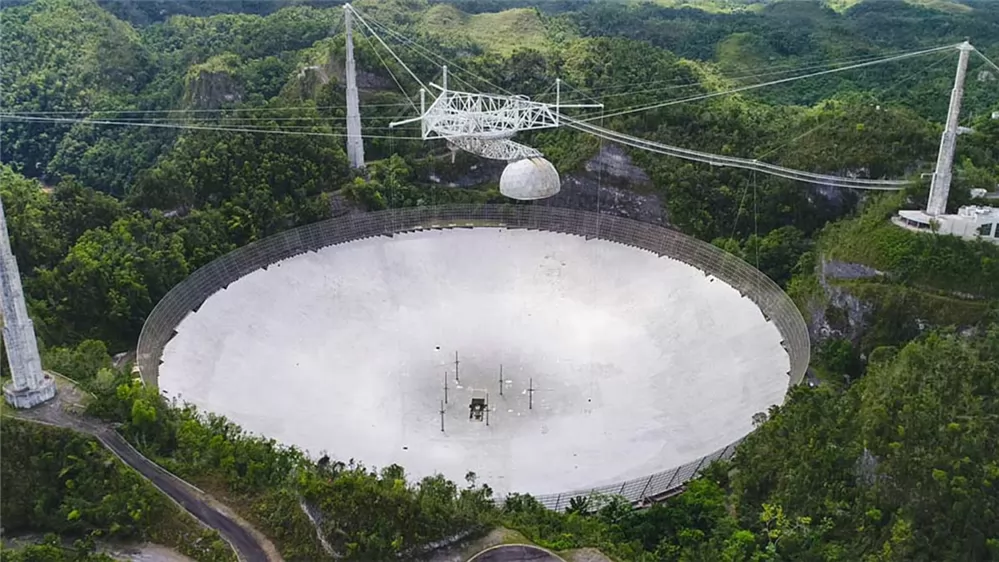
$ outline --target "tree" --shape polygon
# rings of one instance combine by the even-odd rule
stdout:
[[[54,264],[58,260],[65,248],[67,241],[59,237],[51,222],[52,208],[51,201],[43,190],[43,186],[37,181],[24,178],[8,165],[0,164],[0,199],[2,199],[12,251],[17,261],[22,275],[30,275],[35,268]]]
[[[111,369],[111,360],[104,342],[100,340],[84,340],[74,348],[59,347],[46,350],[43,354],[43,361],[46,368],[73,379],[78,382],[85,382],[96,377],[99,371],[103,369]]]
[[[89,230],[76,242],[62,261],[52,269],[40,272],[31,292],[42,298],[48,329],[60,334],[58,341],[98,338],[117,346],[125,346],[138,331],[143,320],[157,300],[189,273],[181,238],[156,227],[156,221],[148,221],[136,213],[118,220],[108,228]],[[93,311],[104,311],[100,317],[94,317]]]

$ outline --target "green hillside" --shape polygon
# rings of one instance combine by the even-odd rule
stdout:
[[[691,8],[716,13],[720,13],[740,11],[759,11],[771,4],[777,3],[782,0],[653,0],[659,5],[672,8]],[[902,0],[915,6],[951,13],[970,13],[975,9],[960,0]],[[839,12],[844,12],[864,2],[882,2],[886,0],[815,0],[815,2]]]
[[[201,562],[235,561],[235,554],[217,533],[207,531],[192,517],[140,477],[122,464],[93,439],[82,437],[69,430],[48,427],[4,416],[0,430],[2,454],[1,468],[3,501],[0,505],[6,535],[28,532],[54,532],[69,537],[85,537],[71,551],[72,560],[82,560],[94,551],[93,539],[116,541],[151,541],[168,546]],[[24,548],[25,562],[55,560],[61,549],[57,545]],[[4,560],[18,560],[19,553],[6,551],[0,546]],[[94,556],[93,560],[111,560]]]
[[[487,51],[508,55],[517,49],[545,49],[547,45],[546,30],[540,16],[535,10],[524,8],[507,10],[502,12],[467,15],[446,4],[436,4],[423,15],[418,28],[421,32],[447,40],[454,37],[465,38]]]
[[[999,61],[999,3],[984,0],[944,1],[667,0],[642,2],[358,0],[362,16],[399,34],[383,33],[402,65],[358,22],[355,44],[367,170],[350,170],[345,153],[345,47],[342,6],[319,2],[255,2],[37,0],[2,4],[0,193],[45,366],[70,375],[97,396],[89,414],[115,425],[144,454],[211,493],[268,537],[288,560],[403,560],[453,537],[477,537],[503,526],[557,552],[596,547],[616,561],[837,562],[989,561],[999,559],[999,452],[995,445],[999,425],[999,247],[937,235],[910,233],[890,224],[895,210],[924,206],[952,84],[956,54],[950,51],[729,95],[726,90],[970,39],[984,54]],[[514,139],[542,151],[566,181],[564,205],[627,216],[660,217],[668,226],[717,245],[756,266],[793,296],[812,330],[812,378],[764,416],[730,462],[715,463],[674,498],[641,510],[617,498],[574,498],[566,515],[547,511],[527,495],[497,505],[481,481],[407,480],[403,467],[368,468],[360,458],[314,459],[265,437],[250,436],[224,418],[172,403],[133,381],[128,364],[114,369],[109,354],[133,351],[144,321],[170,288],[210,261],[269,235],[343,214],[450,203],[510,203],[497,189],[499,174],[479,158],[420,138],[418,125],[391,129],[388,123],[416,116],[420,82],[436,81],[446,60],[454,86],[552,101],[558,78],[563,102],[603,102],[604,110],[566,110],[609,129],[668,144],[830,174],[908,180],[909,188],[893,197],[797,183],[782,178],[633,150],[566,128],[520,133]],[[89,542],[110,535],[130,541],[154,539],[213,561],[214,535],[196,541],[189,521],[87,438],[3,421],[3,530],[59,534],[52,543],[3,558],[54,561],[90,551]],[[968,203],[972,188],[995,189],[999,176],[999,76],[975,56],[967,82],[950,206]],[[612,179],[592,158],[613,148],[612,159],[642,181]],[[54,545],[82,541],[77,553]]]

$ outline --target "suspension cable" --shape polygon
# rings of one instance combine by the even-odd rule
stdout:
[[[695,78],[695,81],[678,84],[674,84],[675,80],[671,79],[666,79],[643,82],[609,86],[601,88],[580,88],[579,91],[586,91],[595,95],[599,92],[639,86],[646,86],[654,84],[669,84],[666,86],[608,94],[600,93],[601,98],[608,98],[671,90],[692,88],[702,86],[703,82]],[[832,66],[839,64],[871,61],[883,58],[888,55],[883,54],[875,56],[854,57],[813,65],[789,68],[767,72],[762,72],[730,75],[718,74],[720,78],[728,81],[745,80],[767,76],[788,74]],[[780,65],[768,68],[781,68]]]
[[[829,120],[824,123],[820,123],[806,131],[770,149],[763,153],[756,156],[755,159],[760,160],[790,145],[795,143],[805,137],[810,135],[823,128],[830,126],[835,121]],[[884,96],[891,91],[919,75],[932,69],[948,59],[948,55],[944,54],[931,64],[921,68],[901,79],[897,81],[886,89],[880,92],[880,96]]]
[[[413,48],[418,54],[428,61],[435,65],[443,63],[459,71],[471,76],[496,89],[508,95],[514,95],[513,93],[468,70],[437,54],[387,26],[376,21],[372,20],[373,25]],[[478,91],[473,86],[472,91]]]
[[[999,71],[999,65],[998,65],[987,57],[987,56],[976,48],[972,50],[974,50],[976,54],[992,67]]]
[[[412,100],[395,75],[395,74],[367,36],[366,34],[361,34],[362,36],[385,68],[412,108],[419,114],[420,110]]]
[[[117,121],[25,116],[0,113],[0,117],[15,121],[62,123],[75,123],[97,125],[114,125],[195,130],[218,131],[254,133],[295,135],[346,138],[347,134],[312,131],[297,131],[282,129],[274,129],[243,127],[217,127],[171,123],[140,122],[134,121]],[[361,135],[365,138],[378,139],[423,140],[423,137],[414,137],[383,135]]]
[[[945,46],[897,55],[880,59],[812,73],[806,75],[784,78],[757,84],[743,86],[720,92],[714,92],[660,103],[641,107],[627,109],[606,115],[580,119],[579,121],[592,121],[603,117],[608,118],[656,109],[676,104],[702,100],[783,83],[834,73],[841,72],[858,68],[909,58],[943,50],[956,48],[957,44]]]
[[[398,56],[392,49],[388,47],[379,35],[373,30],[367,22],[350,4],[346,4],[351,13],[355,16],[395,59],[423,89],[427,89],[426,85],[416,75]]]
[[[182,114],[193,113],[257,113],[298,110],[318,109],[345,109],[347,106],[331,105],[321,106],[303,105],[297,106],[263,107],[204,109],[174,109],[152,110],[134,110],[124,109],[43,111],[24,111],[4,109],[4,114],[19,115],[92,115],[100,113],[112,113],[126,115]],[[408,104],[398,103],[384,104],[365,104],[366,107],[397,107],[408,106]]]
[[[905,180],[878,180],[859,178],[850,178],[807,172],[749,159],[725,156],[676,147],[623,134],[562,115],[562,120],[567,126],[626,145],[683,159],[697,161],[717,166],[755,170],[772,175],[809,183],[858,189],[881,190],[900,190],[909,184]]]

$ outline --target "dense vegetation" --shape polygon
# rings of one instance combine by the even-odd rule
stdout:
[[[37,0],[5,3],[0,13],[5,38],[0,47],[0,192],[46,366],[72,377],[97,395],[90,413],[119,424],[124,435],[145,454],[224,501],[266,534],[289,560],[412,558],[430,545],[504,524],[553,549],[597,546],[620,561],[987,560],[999,558],[996,431],[999,418],[999,254],[994,246],[902,231],[885,220],[896,208],[924,205],[928,185],[918,175],[931,169],[953,74],[953,56],[942,54],[615,117],[585,114],[609,128],[685,147],[759,159],[818,172],[913,179],[913,188],[897,197],[878,198],[633,152],[672,225],[741,256],[787,288],[809,318],[824,317],[833,333],[817,333],[813,365],[822,385],[797,389],[741,447],[732,463],[715,465],[680,496],[640,511],[612,498],[575,499],[569,514],[552,514],[524,495],[495,507],[488,487],[433,478],[409,482],[401,466],[372,470],[350,459],[314,459],[266,439],[246,435],[228,420],[165,401],[113,367],[108,354],[132,349],[144,318],[171,286],[216,257],[259,238],[344,211],[461,202],[503,202],[493,176],[483,176],[475,158],[408,138],[414,129],[388,131],[388,122],[414,113],[387,68],[411,95],[417,86],[370,38],[357,38],[368,173],[350,172],[342,146],[344,112],[342,10],[327,2],[202,3],[185,0]],[[690,97],[885,54],[971,39],[980,49],[999,60],[999,8],[988,2],[669,0],[656,3],[360,1],[357,9],[454,61],[453,83],[494,91],[507,89],[552,102],[555,77],[564,79],[563,101],[603,101],[606,115],[668,99]],[[4,554],[4,560],[104,560],[92,542],[105,537],[161,541],[201,559],[224,559],[227,551],[89,439],[3,419],[3,530],[59,533],[44,544]],[[967,203],[969,188],[994,189],[999,180],[999,78],[975,60],[969,80],[960,142],[951,206]],[[581,174],[602,142],[564,129],[522,135],[568,174]],[[828,259],[865,264],[885,274],[872,279],[834,280],[821,274]],[[439,62],[394,42],[408,66],[427,79],[439,76]],[[854,320],[843,299],[857,299],[864,318]]]
[[[84,383],[99,393],[92,412],[123,423],[123,432],[153,459],[230,503],[275,541],[288,560],[329,559],[298,502],[313,506],[323,536],[335,552],[360,560],[384,559],[396,553],[414,554],[427,544],[502,523],[546,546],[558,550],[594,545],[621,560],[927,560],[989,560],[999,555],[998,496],[999,463],[993,436],[999,426],[999,317],[992,317],[988,329],[971,338],[946,331],[931,333],[901,348],[881,347],[869,358],[865,375],[855,384],[797,388],[741,446],[732,463],[716,463],[681,496],[637,512],[615,498],[574,499],[567,515],[549,512],[528,496],[514,496],[499,510],[489,501],[489,488],[474,486],[474,475],[463,489],[438,477],[407,485],[402,467],[388,467],[376,473],[356,464],[325,460],[315,462],[267,440],[246,435],[224,419],[169,405],[162,398],[106,368]],[[5,449],[20,434],[32,427],[5,422]],[[83,512],[85,522],[113,515],[97,510]],[[68,526],[61,514],[50,525],[63,531]],[[4,463],[4,470],[21,475],[19,468]],[[62,501],[64,511],[81,504]],[[820,358],[830,370],[842,367]],[[30,444],[45,451],[51,443]],[[77,460],[71,448],[63,459]],[[87,479],[93,467],[80,470]],[[90,455],[99,453],[89,441]]]
[[[995,324],[987,336],[970,340],[951,334],[933,334],[900,350],[884,350],[862,380],[845,390],[797,388],[784,406],[771,409],[770,419],[745,441],[731,465],[717,464],[679,498],[639,513],[612,503],[588,517],[551,515],[535,506],[516,506],[515,526],[553,548],[593,543],[627,560],[849,560],[882,561],[992,560],[999,556],[999,495],[994,491],[999,472],[996,444],[988,435],[999,428],[999,347],[999,327]]]
[[[213,531],[206,531],[190,516],[116,459],[96,441],[65,430],[4,418],[0,430],[3,461],[0,465],[3,501],[0,507],[6,533],[47,531],[85,538],[76,544],[74,556],[81,557],[93,554],[93,539],[114,540],[148,540],[173,547],[187,555],[203,561],[234,560],[234,556],[226,543]],[[61,551],[61,545],[54,544],[40,547],[53,552]],[[38,552],[33,559],[44,559],[45,552]]]
[[[88,382],[100,398],[89,406],[93,414],[122,423],[122,432],[146,454],[180,476],[211,492],[231,505],[244,509],[244,515],[275,541],[286,557],[298,560],[319,560],[327,557],[316,537],[316,531],[299,505],[303,501],[314,507],[324,537],[334,552],[360,560],[385,559],[476,528],[483,523],[479,515],[489,511],[488,488],[470,486],[462,488],[437,476],[408,484],[402,467],[392,466],[374,471],[354,462],[326,461],[317,463],[293,448],[282,447],[273,441],[247,436],[236,426],[222,417],[200,414],[192,407],[178,408],[164,401],[158,394],[122,374],[115,378],[106,370],[102,378]]]

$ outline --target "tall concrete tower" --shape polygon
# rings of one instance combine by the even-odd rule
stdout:
[[[55,397],[55,381],[43,372],[32,322],[27,313],[17,265],[10,246],[5,215],[2,200],[0,200],[0,303],[3,315],[3,337],[13,378],[12,382],[4,386],[3,390],[6,400],[12,405],[18,408],[29,408]]]
[[[926,213],[931,216],[945,215],[952,175],[952,168],[958,130],[960,111],[969,56],[973,48],[967,41],[959,46],[960,55],[945,128],[941,140],[935,172],[932,179]]]
[[[355,169],[364,168],[363,140],[361,136],[361,122],[359,108],[359,96],[356,83],[356,71],[353,50],[351,8],[350,4],[344,4],[346,43],[346,64],[345,68],[346,80],[347,126],[347,155],[350,166]]]

